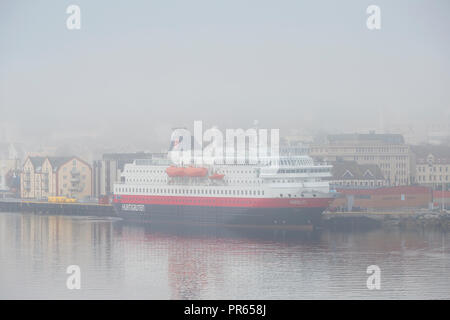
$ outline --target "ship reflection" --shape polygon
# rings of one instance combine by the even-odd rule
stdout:
[[[239,266],[244,262],[256,266],[262,266],[261,255],[257,252],[261,246],[267,247],[270,252],[282,250],[283,247],[294,245],[306,248],[319,244],[320,240],[320,233],[316,231],[267,230],[219,227],[205,227],[170,224],[141,224],[125,221],[121,221],[116,224],[117,230],[123,230],[125,234],[130,229],[139,230],[144,234],[146,241],[153,242],[167,242],[167,274],[170,291],[170,299],[201,299],[210,288],[214,288],[218,292],[226,291],[226,285],[213,279],[225,279],[230,276],[229,266]],[[214,296],[216,293],[208,292]]]
[[[321,230],[288,230],[284,229],[256,228],[213,226],[202,226],[179,224],[170,223],[166,224],[139,223],[128,221],[119,221],[121,226],[140,227],[144,229],[146,234],[173,236],[183,237],[191,239],[194,238],[226,239],[247,240],[266,242],[294,243],[298,244],[302,243],[309,244],[319,243],[320,240]]]

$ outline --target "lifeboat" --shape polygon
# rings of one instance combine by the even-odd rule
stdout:
[[[185,169],[185,173],[187,176],[194,177],[203,177],[207,175],[207,169],[202,167],[197,168],[195,167],[189,167]]]
[[[218,180],[223,179],[225,175],[223,174],[216,173],[208,177],[211,179]]]
[[[167,175],[170,177],[176,177],[185,176],[185,168],[181,167],[169,166],[166,170]]]

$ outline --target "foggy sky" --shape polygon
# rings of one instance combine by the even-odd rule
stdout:
[[[203,120],[206,128],[215,124],[221,128],[249,128],[256,118],[263,128],[280,128],[285,135],[295,129],[299,132],[353,132],[405,124],[416,126],[425,123],[440,123],[450,120],[450,2],[446,0],[400,1],[363,0],[343,1],[192,0],[186,1],[108,1],[104,0],[36,1],[2,0],[0,4],[0,139],[34,143],[42,145],[57,143],[76,143],[87,148],[100,144],[106,148],[134,146],[144,149],[159,148],[168,144],[171,127],[192,126],[194,120]],[[366,28],[366,9],[371,3],[381,6],[381,31],[371,31]],[[81,7],[81,30],[70,31],[66,29],[66,7],[75,3]]]

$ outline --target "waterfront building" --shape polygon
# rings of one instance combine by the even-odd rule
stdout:
[[[355,161],[339,161],[330,163],[333,166],[331,171],[332,175],[330,182],[330,188],[373,188],[388,186],[388,181],[385,179],[381,170],[377,165],[371,164],[359,164]]]
[[[368,134],[345,134],[329,135],[325,143],[310,145],[310,155],[314,158],[330,162],[343,161],[354,161],[362,165],[375,165],[379,167],[388,185],[393,186],[410,185],[414,172],[412,169],[414,165],[412,152],[410,146],[405,144],[403,136],[399,134],[378,134],[372,132]]]
[[[78,157],[34,157],[28,156],[24,163],[21,174],[21,198],[30,199],[47,199],[51,196],[64,196],[79,199],[90,198],[92,193],[92,170],[90,165]]]
[[[436,190],[450,190],[450,146],[446,145],[422,145],[420,146],[413,146],[412,149],[415,156],[415,183],[431,187]]]
[[[347,211],[408,211],[413,212],[419,209],[426,209],[431,207],[433,199],[432,190],[424,186],[394,186],[396,187],[366,188],[368,189],[352,188],[337,188],[337,196],[330,206],[330,210]]]

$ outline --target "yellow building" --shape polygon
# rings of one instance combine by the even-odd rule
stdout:
[[[362,165],[375,165],[380,168],[387,184],[391,186],[406,185],[410,184],[414,178],[415,172],[412,170],[414,166],[413,156],[410,146],[406,145],[402,135],[396,134],[380,134],[370,133],[368,134],[341,134],[328,136],[327,142],[320,144],[315,144],[310,146],[310,155],[314,158],[332,162],[337,161],[354,161]]]
[[[25,161],[21,175],[21,197],[29,199],[46,199],[53,196],[64,196],[79,199],[87,198],[91,197],[92,191],[92,170],[90,165],[84,161],[76,157],[28,157]]]

